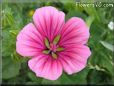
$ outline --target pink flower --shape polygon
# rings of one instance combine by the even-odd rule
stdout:
[[[54,80],[58,79],[62,74],[63,70],[68,74],[70,75],[71,74],[76,73],[80,71],[84,68],[86,67],[87,60],[91,53],[89,48],[85,45],[87,43],[89,36],[89,30],[85,23],[81,18],[75,17],[74,17],[70,19],[65,23],[65,15],[63,12],[59,11],[56,8],[49,6],[45,7],[43,7],[36,10],[33,16],[33,19],[34,23],[30,23],[23,28],[17,36],[16,49],[19,54],[23,56],[28,56],[33,57],[28,61],[28,65],[30,69],[34,72],[35,72],[36,76],[46,78],[44,79]]]

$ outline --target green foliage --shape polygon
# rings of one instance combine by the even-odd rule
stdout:
[[[36,83],[41,84],[42,80],[42,78],[37,78],[35,74],[31,72],[28,72],[28,76],[32,82],[38,82]]]
[[[10,58],[11,57],[3,57],[2,60],[3,64],[2,65],[3,69],[2,74],[2,78],[5,79],[9,79],[18,75],[19,74],[19,70],[21,66],[20,67],[20,63],[13,62]]]
[[[65,85],[72,84],[114,84],[114,59],[113,55],[114,49],[113,50],[114,46],[113,39],[114,41],[113,32],[107,26],[110,21],[114,20],[113,14],[114,10],[113,8],[109,7],[102,8],[92,7],[81,7],[75,6],[75,1],[73,0],[57,0],[53,1],[49,0],[50,1],[43,1],[27,3],[2,3],[2,19],[1,17],[2,23],[2,36],[0,36],[0,40],[2,40],[2,79],[3,83],[8,84],[20,84],[33,85],[42,84],[42,85],[46,84],[50,85],[51,84],[67,84]],[[16,52],[16,39],[17,35],[22,28],[28,23],[32,21],[32,16],[34,11],[39,7],[45,6],[49,6],[49,5],[53,6],[65,12],[66,16],[65,15],[66,21],[72,17],[79,17],[85,20],[90,29],[90,38],[88,44],[88,45],[91,49],[92,54],[88,60],[87,65],[87,67],[83,70],[75,74],[71,75],[64,73],[62,75],[58,80],[52,81],[37,77],[36,76],[33,72],[29,70],[28,65],[27,66],[28,59],[24,58],[18,54]]]
[[[90,70],[88,74],[89,74],[87,78],[88,82],[88,84],[98,84],[102,85],[107,84],[111,84],[110,80],[111,78],[111,76],[106,73],[102,71]]]
[[[104,41],[101,41],[101,44],[106,48],[112,51],[113,53],[114,51],[114,46],[111,44]]]

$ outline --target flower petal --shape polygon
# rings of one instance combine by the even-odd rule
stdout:
[[[48,7],[43,7],[36,10],[33,16],[33,19],[36,26],[40,33],[44,36],[48,38],[51,43],[53,39],[57,34],[58,34],[62,27],[65,22],[64,18],[65,16],[65,14],[63,12],[59,11],[55,8],[50,6],[46,6]]]
[[[59,44],[63,46],[69,46],[69,44],[81,44],[79,43],[84,44],[88,41],[89,35],[89,30],[85,23],[81,18],[74,17],[72,18],[66,22],[66,23],[61,32],[61,36],[62,34],[61,39],[61,40]]]
[[[47,55],[48,56],[44,55],[46,56],[40,56],[33,58],[30,60],[29,59],[28,65],[32,71],[34,71],[36,74],[36,76],[46,78],[44,79],[55,80],[57,79],[61,76],[62,72],[62,66],[60,62],[56,60],[54,60],[50,57]]]
[[[59,58],[63,66],[65,72],[68,72],[66,73],[71,74],[76,73],[80,71],[84,68],[86,67],[87,60],[91,54],[91,53],[88,47],[84,45],[78,45],[78,46],[67,49],[66,50],[66,51],[60,53],[59,56],[61,58]]]
[[[17,37],[16,48],[16,50],[20,55],[25,56],[35,56],[39,53],[40,53],[41,50],[45,48],[42,38],[42,37],[39,33],[35,27],[32,23],[30,23],[24,27],[20,32]]]

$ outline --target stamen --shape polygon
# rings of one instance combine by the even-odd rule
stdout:
[[[57,44],[58,43],[60,39],[60,35],[58,35],[54,38],[53,43],[53,44]]]
[[[58,51],[63,51],[65,49],[63,47],[59,47],[55,50]]]
[[[56,43],[58,43],[60,39],[60,35],[58,35],[54,38],[53,42],[50,43],[48,39],[46,37],[44,41],[45,42],[46,50],[43,50],[42,53],[51,55],[53,57],[51,58],[57,59],[58,55],[57,57],[56,51],[63,51],[65,49],[62,47],[57,47],[60,46]]]
[[[53,52],[52,53],[52,57],[55,59],[57,59],[57,55]]]
[[[48,54],[50,53],[50,50],[45,50],[41,53]]]
[[[49,50],[50,47],[49,42],[47,38],[45,38],[45,45]]]

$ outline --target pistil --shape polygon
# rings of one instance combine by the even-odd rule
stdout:
[[[55,59],[57,59],[58,55],[57,57],[57,52],[63,51],[64,49],[64,48],[59,46],[58,43],[60,39],[60,35],[57,35],[54,39],[52,43],[51,44],[47,38],[45,38],[44,42],[47,49],[42,51],[42,53],[47,54],[47,55],[51,54],[51,56]]]

